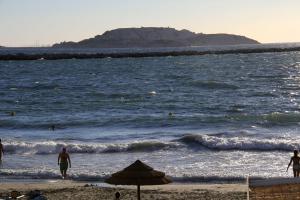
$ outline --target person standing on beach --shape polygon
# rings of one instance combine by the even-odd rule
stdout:
[[[300,157],[298,155],[298,150],[294,150],[294,156],[292,157],[291,158],[289,165],[288,163],[287,172],[290,166],[292,162],[293,164],[293,171],[294,177],[299,177],[300,167]]]
[[[58,159],[58,164],[60,167],[61,174],[63,179],[65,179],[67,176],[67,170],[69,165],[71,169],[71,162],[70,157],[66,150],[66,148],[63,148],[61,153],[59,154]]]
[[[1,139],[0,140],[0,163],[2,161],[3,149],[3,147]]]

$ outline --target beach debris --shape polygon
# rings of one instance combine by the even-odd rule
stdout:
[[[117,191],[115,194],[115,199],[118,200],[119,200],[121,195],[119,194],[121,193]]]
[[[97,185],[91,184],[86,184],[82,187],[93,187]]]
[[[0,193],[0,200],[2,200],[7,197],[7,195],[2,193]]]
[[[33,191],[29,191],[26,195],[31,199],[35,198],[36,197],[41,195],[41,192],[39,190],[35,190]]]
[[[24,195],[20,195],[22,194],[18,191],[14,190],[9,193],[0,193],[0,200],[4,200],[15,199],[24,199],[22,198],[26,196]]]
[[[47,200],[47,198],[45,196],[41,195],[37,197],[36,197],[33,199],[31,200]]]
[[[28,195],[28,200],[47,200],[47,199],[46,197],[42,195],[41,191],[37,190],[33,190],[35,191],[31,191],[26,194],[27,197]]]
[[[21,193],[17,191],[13,190],[15,191],[11,191],[10,196],[12,199],[18,199],[19,196],[21,196]]]

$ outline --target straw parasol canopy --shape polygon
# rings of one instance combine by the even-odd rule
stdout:
[[[137,185],[138,200],[140,200],[140,186],[145,185],[160,185],[167,184],[172,182],[170,179],[165,176],[165,173],[158,171],[155,170],[151,167],[147,165],[139,160],[137,160],[132,164],[124,169],[111,175],[112,176],[104,181],[107,183],[117,185]]]

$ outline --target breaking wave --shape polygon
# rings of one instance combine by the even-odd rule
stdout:
[[[169,141],[148,140],[142,141],[135,141],[124,143],[103,143],[79,142],[81,141],[74,142],[73,140],[63,141],[31,142],[19,141],[7,141],[4,143],[5,151],[12,154],[56,154],[60,152],[63,147],[66,147],[70,153],[90,154],[113,153],[151,152],[160,151],[170,151],[168,150],[177,151],[189,149],[196,151],[202,150],[221,151],[230,151],[234,150],[249,151],[291,151],[295,149],[300,149],[300,138],[281,137],[275,136],[262,137],[261,135],[252,135],[248,133],[241,132],[239,133],[228,133],[206,134],[187,134],[173,140]]]
[[[295,149],[300,149],[300,139],[286,138],[281,138],[275,137],[271,138],[263,138],[252,136],[239,136],[209,135],[199,135],[189,134],[191,135],[186,135],[179,139],[178,141],[182,142],[189,146],[205,148],[211,150],[232,150],[255,151],[291,151]]]
[[[49,142],[38,142],[34,143],[28,142],[12,142],[4,143],[5,151],[9,153],[38,154],[56,154],[60,152],[63,147],[66,147],[70,153],[110,153],[129,152],[127,153],[134,152],[149,152],[161,150],[166,150],[175,148],[179,145],[175,143],[152,141],[136,142],[120,144],[120,143],[113,144],[109,144],[101,143],[103,144],[80,143],[81,144],[75,143],[71,143],[57,142],[51,141]]]

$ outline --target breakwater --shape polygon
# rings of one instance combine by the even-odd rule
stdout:
[[[157,52],[148,52],[126,53],[44,53],[28,54],[24,53],[10,54],[0,54],[0,60],[49,60],[70,59],[86,59],[117,58],[132,58],[151,57],[155,57],[178,56],[185,56],[206,55],[213,54],[217,55],[230,54],[240,54],[261,53],[284,52],[300,51],[300,47],[289,47],[285,48],[267,48],[245,49],[223,50],[218,50],[196,51],[179,51]]]

